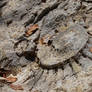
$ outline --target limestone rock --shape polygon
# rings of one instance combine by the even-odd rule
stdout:
[[[85,45],[88,39],[88,36],[85,29],[81,26],[79,25],[74,25],[70,27],[65,31],[60,30],[61,32],[59,33],[56,34],[58,35],[53,36],[52,40],[52,44],[49,46],[42,45],[41,47],[39,44],[38,49],[38,53],[37,53],[39,60],[40,58],[40,63],[45,66],[48,67],[56,66],[61,64],[66,60],[67,60],[72,57],[76,55]]]

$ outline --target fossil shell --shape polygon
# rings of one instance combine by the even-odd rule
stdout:
[[[77,24],[75,24],[71,26],[65,31],[62,31],[62,30],[52,38],[52,44],[50,46],[42,45],[39,44],[38,47],[38,51],[37,55],[40,60],[41,65],[48,67],[50,67],[57,66],[61,64],[65,61],[74,56],[84,47],[88,39],[88,35],[86,30],[81,26]]]

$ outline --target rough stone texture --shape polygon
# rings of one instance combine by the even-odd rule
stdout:
[[[0,0],[0,72],[1,70],[2,69],[7,70],[11,70],[13,75],[17,75],[18,80],[12,84],[15,85],[20,85],[22,86],[24,90],[15,90],[11,88],[9,83],[7,83],[0,81],[0,92],[52,92],[92,92],[92,53],[89,48],[92,48],[92,1],[90,0],[46,0],[46,3],[45,0]],[[84,38],[83,41],[80,45],[84,44],[86,42],[85,46],[79,51],[78,52],[74,57],[63,62],[63,64],[59,66],[54,68],[48,69],[40,64],[40,60],[37,55],[37,52],[40,50],[38,49],[40,38],[44,38],[45,43],[43,45],[45,49],[44,45],[48,45],[49,42],[50,46],[53,42],[51,43],[48,36],[55,37],[59,32],[60,34],[59,29],[63,32],[69,28],[69,26],[75,25],[80,25],[88,34],[88,39],[87,43]],[[30,36],[26,37],[25,35],[25,31],[31,26],[29,25],[33,25],[38,23],[39,29]],[[46,53],[44,49],[42,53]],[[59,41],[58,42],[54,41],[54,43],[58,43]],[[0,78],[2,77],[0,74]],[[85,35],[80,34],[83,36]],[[40,48],[42,48],[41,45]],[[80,39],[83,37],[79,38]],[[50,53],[52,52],[47,52]]]
[[[66,60],[67,60],[72,57],[76,55],[85,45],[88,39],[88,36],[85,29],[78,25],[73,25],[71,26],[66,30],[62,32],[62,29],[60,29],[58,33],[53,37],[50,39],[48,40],[52,40],[52,44],[49,46],[39,45],[38,47],[38,51],[37,55],[40,60],[41,65],[43,65],[47,67],[51,67],[60,65],[61,64]]]

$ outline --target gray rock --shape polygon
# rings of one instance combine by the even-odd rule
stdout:
[[[92,53],[88,51],[90,47],[92,47],[92,34],[91,30],[92,22],[92,5],[91,0],[46,0],[46,2],[41,2],[44,0],[0,0],[0,68],[9,69],[7,70],[12,70],[12,73],[18,76],[16,76],[18,80],[12,84],[22,86],[24,90],[17,90],[17,92],[92,92]],[[70,49],[65,49],[66,52],[62,52],[62,50],[65,45],[70,39],[74,40],[74,37],[78,40],[71,43],[74,45],[70,47],[77,53],[72,54],[74,57],[70,59],[59,63],[55,61],[56,66],[60,65],[61,66],[57,67],[50,69],[46,69],[52,67],[52,65],[44,69],[44,67],[40,66],[39,63],[41,63],[48,59],[52,54],[52,58],[58,58],[60,55],[60,60],[62,60],[62,55],[64,55],[60,53],[65,53],[65,55],[70,54],[66,51],[70,51]],[[24,38],[27,39],[27,43],[25,39],[18,44],[16,49],[14,49],[14,45],[16,42],[18,38],[22,38],[25,33],[25,32],[30,25],[35,25],[33,24],[37,24],[39,25],[39,29],[30,36]],[[87,42],[86,41],[84,37],[86,35],[81,35],[85,32],[83,27],[83,31],[80,26],[77,26],[78,28],[74,27],[76,30],[75,35],[76,33],[76,38],[75,36],[71,36],[70,34],[71,33],[65,30],[73,29],[69,26],[71,25],[72,26],[74,23],[86,28],[87,28],[87,33],[88,31],[90,37],[88,39],[87,43],[84,48],[83,49],[83,44]],[[5,82],[3,86],[1,81],[0,81],[0,92],[16,92],[16,90],[14,90]],[[46,43],[42,45],[38,44],[39,39],[45,37],[43,36],[47,37],[45,41]],[[42,56],[40,59],[34,59],[34,55],[35,53],[35,58],[37,58],[36,53]],[[15,53],[17,52],[24,53],[25,51],[25,55],[19,56]],[[66,38],[63,34],[63,33],[68,35],[69,34],[70,36],[66,39],[68,40],[64,39]],[[48,36],[49,36],[53,37],[50,40]],[[67,45],[67,43],[65,48],[66,48],[70,45]],[[49,44],[47,43],[49,43],[48,41],[53,42]],[[76,46],[81,46],[76,49]],[[82,31],[79,33],[79,29]],[[64,42],[60,40],[62,38]],[[59,40],[59,37],[56,36],[61,36]],[[77,36],[77,31],[79,34]],[[79,38],[77,38],[78,36],[80,34]],[[62,66],[60,63],[63,63]],[[75,46],[74,44],[78,44]],[[62,46],[60,45],[58,44],[62,44]],[[56,57],[54,57],[55,55],[56,53]],[[0,77],[1,79],[1,75],[0,73]],[[82,50],[80,51],[81,47]],[[35,48],[37,47],[38,49]],[[39,53],[36,52],[38,51]],[[74,61],[71,60],[73,59]],[[51,61],[46,61],[49,62]]]
[[[58,34],[52,38],[52,45],[50,46],[42,45],[38,45],[38,53],[37,53],[39,60],[40,58],[40,63],[45,66],[48,67],[56,66],[59,65],[68,59],[76,55],[85,45],[88,39],[88,36],[85,29],[81,26],[79,25],[74,25],[70,27],[65,31],[62,31],[62,29],[60,33],[56,33]]]
[[[81,56],[79,60],[80,63],[82,67],[82,69],[86,71],[86,70],[91,68],[92,66],[92,60],[88,59],[90,58],[86,58],[82,56]]]
[[[65,19],[67,15],[67,13],[65,13],[61,10],[55,10],[53,11],[52,11],[44,18],[42,22],[41,33],[40,35],[41,37],[47,34],[53,35],[55,30],[64,19],[65,21]]]
[[[66,7],[64,8],[66,12],[70,15],[75,13],[77,9],[78,10],[80,8],[81,4],[82,3],[78,0],[79,1],[69,0],[68,5],[64,6]]]
[[[6,56],[4,51],[1,47],[0,49],[0,61],[4,59],[5,57],[6,59]]]

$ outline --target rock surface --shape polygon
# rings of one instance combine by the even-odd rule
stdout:
[[[37,55],[40,60],[41,65],[46,66],[44,67],[49,67],[58,66],[64,62],[65,61],[74,56],[85,46],[88,39],[88,36],[85,29],[81,26],[77,25],[73,25],[68,28],[66,29],[68,30],[63,31],[60,29],[59,28],[59,32],[50,39],[48,39],[52,41],[52,42],[50,46],[40,45],[38,47],[38,51]]]
[[[90,0],[0,0],[0,92],[53,92],[92,92],[92,50],[91,52],[92,44],[92,1]],[[59,33],[63,33],[66,30],[67,34],[71,32],[67,32],[73,25],[79,25],[79,27],[75,27],[72,29],[76,29],[76,32],[73,32],[76,34],[78,30],[81,31],[80,36],[77,41],[71,42],[78,44],[74,47],[78,48],[75,54],[71,55],[75,57],[69,58],[71,57],[67,57],[68,60],[63,62],[60,66],[48,68],[41,65],[40,64],[40,63],[44,63],[44,61],[48,59],[51,56],[47,56],[47,53],[53,55],[52,51],[53,50],[49,51],[49,46],[54,45],[51,47],[59,48],[57,49],[61,48],[62,50],[61,46],[56,46],[61,42],[60,38],[62,38],[63,34],[60,35]],[[11,74],[17,77],[17,81],[13,83],[7,83],[1,80],[3,76],[4,78],[6,73],[4,72],[11,71],[7,74]],[[26,36],[26,32],[30,29],[30,27],[36,24],[40,27],[39,28],[35,30],[31,30],[32,35]],[[42,55],[45,55],[45,57],[40,57],[37,53],[41,51]],[[73,38],[73,40],[75,36],[71,36],[67,39]],[[59,52],[56,56],[56,57],[60,56]],[[86,36],[86,33],[88,33],[88,36]],[[62,44],[64,48],[64,46],[66,44]],[[40,50],[38,49],[42,49],[42,51]],[[65,41],[65,39],[62,40]],[[22,90],[17,90],[20,89]]]

